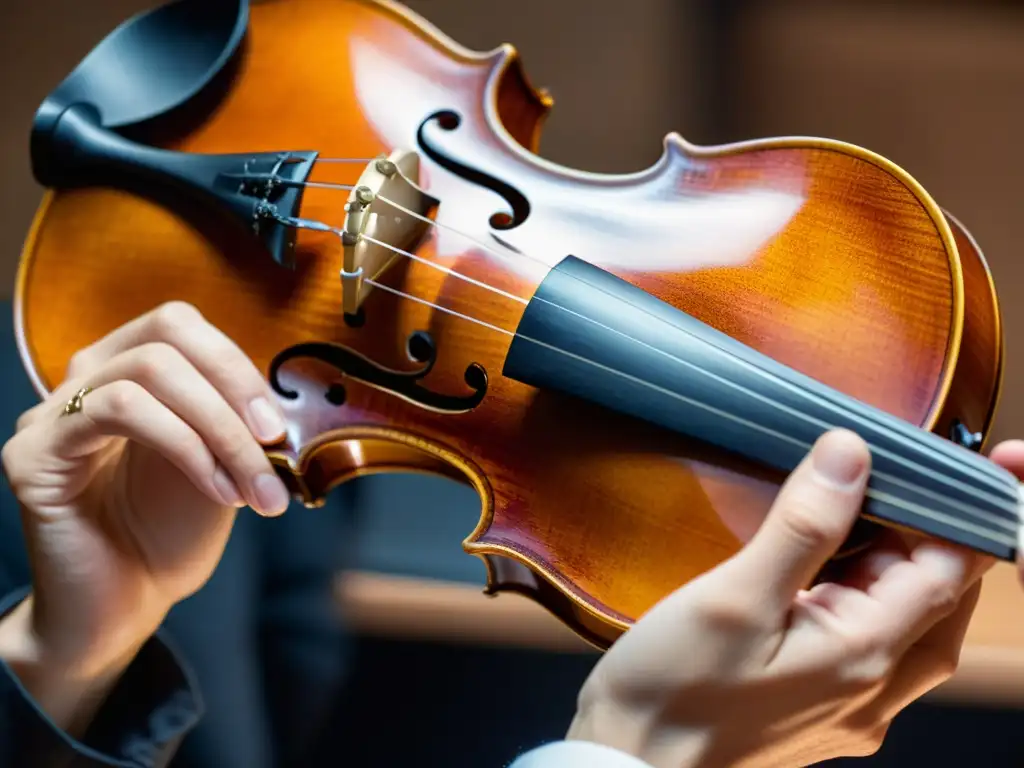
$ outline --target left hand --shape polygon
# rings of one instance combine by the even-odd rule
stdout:
[[[1010,470],[1019,478],[1024,477],[1024,440],[1016,439],[1006,441],[996,446],[991,453],[990,458],[996,463]],[[1022,510],[1022,524],[1018,533],[1017,567],[1018,577],[1024,587],[1024,510]]]
[[[866,756],[877,751],[894,716],[953,674],[981,586],[981,578],[994,561],[941,542],[892,532],[852,560],[841,576],[805,591],[801,588],[827,563],[846,538],[861,509],[870,462],[866,445],[855,434],[840,431],[825,435],[787,481],[754,539],[733,558],[676,591],[649,611],[602,657],[583,687],[569,737],[603,743],[642,759],[654,768],[795,767],[843,756]],[[1024,470],[1024,442],[997,446],[991,458],[1012,471]]]

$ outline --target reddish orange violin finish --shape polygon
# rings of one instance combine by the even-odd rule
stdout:
[[[588,640],[604,648],[656,601],[736,552],[762,519],[782,480],[778,474],[636,420],[504,378],[501,368],[525,305],[547,270],[570,253],[597,265],[804,374],[945,438],[956,419],[973,432],[987,433],[999,395],[1003,344],[996,293],[981,251],[964,228],[899,167],[863,149],[830,140],[786,138],[707,148],[669,135],[658,163],[628,176],[602,176],[555,165],[538,155],[541,129],[553,101],[531,84],[513,47],[470,52],[409,11],[387,0],[266,0],[252,6],[248,37],[226,95],[204,121],[175,135],[148,138],[168,148],[203,153],[314,149],[324,158],[371,158],[414,146],[425,116],[448,110],[463,116],[456,130],[437,131],[433,141],[447,156],[512,185],[528,200],[531,215],[516,228],[495,230],[490,223],[508,199],[420,155],[417,184],[437,201],[433,225],[409,257],[394,260],[368,292],[356,323],[343,319],[343,242],[332,232],[300,231],[294,271],[280,268],[239,240],[212,238],[169,209],[119,190],[95,188],[49,192],[26,242],[16,293],[16,316],[25,363],[41,392],[60,383],[72,353],[162,302],[187,301],[238,342],[264,371],[283,349],[311,341],[341,344],[379,365],[402,372],[421,368],[409,337],[429,331],[437,360],[417,385],[456,404],[473,395],[466,370],[476,363],[488,372],[486,397],[471,407],[434,407],[354,378],[321,360],[295,358],[281,366],[282,381],[300,397],[283,400],[292,424],[288,441],[271,454],[297,495],[313,506],[338,483],[370,472],[427,471],[470,483],[481,495],[481,520],[465,541],[466,550],[487,560],[491,590],[521,592],[537,599]],[[342,227],[348,191],[315,185],[305,190],[301,216]],[[312,181],[354,185],[366,164],[317,163]]]

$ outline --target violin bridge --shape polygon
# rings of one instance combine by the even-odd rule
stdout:
[[[398,258],[405,258],[400,251],[411,252],[415,250],[432,224],[406,212],[410,211],[432,221],[440,202],[419,188],[419,155],[410,150],[394,150],[390,156],[376,158],[367,165],[350,194],[345,207],[346,213],[342,236],[343,252],[343,267],[341,271],[343,311],[347,314],[355,314],[372,290],[372,284],[368,280],[377,280]]]

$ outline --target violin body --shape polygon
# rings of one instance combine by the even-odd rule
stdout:
[[[903,170],[866,150],[824,139],[775,139],[708,148],[669,135],[656,165],[627,176],[597,175],[558,166],[538,156],[542,129],[553,100],[532,85],[513,47],[472,53],[399,5],[382,0],[265,0],[250,8],[247,37],[211,103],[132,127],[132,137],[148,145],[198,154],[309,150],[324,158],[369,158],[406,148],[418,153],[417,185],[438,202],[432,226],[409,257],[393,262],[356,313],[343,313],[342,240],[330,232],[299,229],[291,266],[281,266],[252,244],[134,192],[98,185],[48,191],[25,244],[16,292],[16,323],[24,362],[41,394],[58,386],[74,353],[126,322],[167,302],[188,302],[231,337],[276,381],[290,425],[288,440],[267,450],[294,493],[313,507],[337,484],[368,473],[413,471],[440,474],[474,486],[481,499],[481,519],[463,545],[488,563],[488,590],[518,592],[536,599],[591,643],[604,648],[659,599],[739,551],[765,514],[786,474],[621,412],[507,377],[503,370],[526,306],[546,273],[568,255],[589,263],[803,375],[940,437],[988,432],[1001,388],[1003,342],[996,291],[980,250],[969,234]],[[309,185],[301,198],[301,218],[342,226],[348,191]],[[315,163],[309,181],[355,185],[365,164]]]

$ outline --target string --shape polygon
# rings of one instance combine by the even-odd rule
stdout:
[[[379,240],[364,234],[359,236],[364,240],[380,246],[456,278],[490,291],[496,294],[525,305],[529,304],[527,300],[493,286],[457,272],[449,268]]]
[[[366,165],[380,158],[325,158],[317,157],[313,163],[351,164],[359,164]]]
[[[824,429],[831,428],[828,424],[807,414],[770,399],[738,384],[641,341],[618,330],[537,296],[536,299],[618,335],[633,343],[640,344],[659,354],[753,397],[765,403]],[[700,341],[714,347],[718,352],[765,378],[771,379],[803,398],[815,400],[820,404],[823,398],[814,393],[804,390],[723,348],[701,339]],[[379,199],[405,213],[436,227],[447,229],[476,243],[489,252],[501,258],[511,258],[474,238],[451,227],[423,216],[378,194]],[[908,467],[922,472],[941,482],[954,485],[958,482],[880,447],[875,447],[876,452]],[[989,486],[996,491],[1003,491],[1015,498],[1003,478],[986,466],[975,468],[981,481],[989,479],[995,483]],[[686,334],[693,337],[692,333],[672,325],[662,318],[645,311],[648,316],[662,323],[674,332]],[[480,286],[525,304],[526,300],[477,281],[471,281]],[[453,275],[458,276],[455,272],[428,260],[417,259],[423,263],[444,270]],[[960,484],[961,489],[973,494],[980,494],[979,490]],[[523,257],[547,267],[542,261],[522,252]],[[949,467],[951,460],[943,454],[937,454],[938,458]],[[863,424],[868,420],[850,412],[851,417]],[[382,244],[404,255],[410,255],[406,251]],[[604,291],[600,287],[581,280],[591,288]],[[899,483],[904,482],[892,477],[893,482]],[[1011,500],[1002,498],[1002,503]],[[1016,516],[1016,505],[1012,509]],[[986,496],[991,502],[993,497]]]
[[[471,316],[415,296],[370,279],[365,279],[369,284],[384,291],[477,324],[510,337],[517,337],[561,354],[567,355],[616,375],[629,379],[639,384],[659,391],[669,396],[686,402],[788,442],[807,451],[811,446],[793,437],[672,391],[591,360],[574,354],[519,333],[508,330]],[[984,510],[952,501],[953,506],[961,511],[1012,532],[1016,532],[1016,526]],[[945,502],[950,501],[930,490],[880,471],[873,471],[874,476]],[[869,488],[869,495],[876,497],[897,498]],[[904,500],[903,508],[913,504]],[[994,498],[994,503],[999,507],[999,500]],[[968,492],[975,490],[968,487]]]
[[[810,450],[810,445],[772,429],[663,388],[592,360],[574,354],[519,333],[509,331],[468,315],[436,304],[428,300],[414,296],[371,279],[365,279],[374,287],[454,316],[475,323],[511,337],[516,337],[558,353],[570,356],[619,376],[630,379],[642,386],[657,390],[670,397],[684,401],[762,432],[790,442],[806,450]],[[867,488],[866,496],[902,509],[912,514],[954,527],[1009,547],[1016,547],[1016,538],[1003,535],[1000,531],[973,524],[968,521],[928,509],[919,505],[888,493]],[[1015,531],[1016,527],[984,510],[950,501],[951,506],[959,511],[986,521],[990,525],[1005,526],[1007,530]],[[925,491],[909,483],[903,483],[915,490]],[[883,473],[874,471],[876,477],[886,477]]]
[[[772,406],[786,410],[792,415],[818,425],[823,428],[828,429],[829,425],[809,415],[785,406],[737,384],[678,358],[619,331],[553,303],[546,302],[557,309],[574,314],[586,321],[592,322],[612,332],[617,333],[633,343],[641,344],[667,357],[675,362],[687,365],[699,373],[710,376],[725,384],[733,387]],[[470,278],[442,265],[429,261],[411,253],[364,235],[363,237],[369,241],[433,268],[439,269],[445,273],[524,304],[529,303],[521,298],[477,280]],[[1002,501],[977,490],[964,485],[952,479],[936,473],[911,461],[906,460],[883,449],[875,447],[876,452],[889,456],[894,460],[908,465],[917,470],[930,475],[942,482],[959,486],[969,494],[984,495],[998,507]],[[404,298],[420,302],[439,310],[444,311],[457,317],[477,323],[490,329],[509,335],[516,335],[506,330],[472,317],[418,298],[370,280],[370,284]],[[464,233],[428,218],[408,209],[401,205],[382,196],[378,195],[379,199],[405,213],[425,222],[430,226],[446,228],[476,243],[486,250],[501,258],[506,258],[505,254],[495,250],[484,243]],[[817,397],[814,393],[810,393],[795,387],[764,370],[745,361],[726,350],[718,348],[720,352],[753,369],[757,374],[775,379],[780,383],[793,389],[799,394],[808,397]],[[939,494],[906,481],[887,475],[887,473],[875,472],[877,477],[884,478],[892,482],[941,501],[946,501]],[[977,517],[987,517],[991,519],[990,513],[976,508],[961,506],[961,511],[965,511]],[[775,433],[778,438],[786,440],[807,450],[811,446],[782,433]],[[308,184],[337,189],[352,188],[347,185],[314,183],[306,182]],[[771,433],[775,431],[749,421],[748,427]],[[997,524],[1006,526],[1008,530],[1012,530],[1009,522],[994,517]],[[747,421],[726,412],[721,412],[720,415],[734,420]],[[524,257],[539,263],[546,268],[550,266],[527,254],[520,254]],[[621,375],[627,375],[614,369],[606,368],[609,372]],[[707,404],[691,401],[693,405],[708,408]],[[677,393],[665,390],[666,394],[675,397],[681,397]],[[637,380],[643,386],[655,386],[649,382]],[[544,345],[564,354],[570,354],[549,345]],[[580,359],[594,365],[601,365],[593,361]],[[1015,512],[1002,506],[1003,511]],[[989,479],[997,480],[996,476],[992,474]],[[336,228],[329,228],[335,232],[341,234]],[[648,313],[653,319],[662,319]],[[542,343],[532,339],[527,339],[534,343]],[[674,331],[678,332],[681,330],[671,326]],[[690,398],[682,397],[685,401]],[[599,289],[599,286],[590,286]]]
[[[352,191],[356,185],[325,182],[292,182],[288,180],[277,182],[283,186],[298,186],[319,188],[335,190]]]
[[[731,381],[705,370],[610,327],[550,302],[545,302],[561,311],[568,312],[621,336],[633,343],[641,344],[673,361],[690,367],[697,372],[715,378],[720,382],[756,398],[773,407],[785,410],[791,415],[814,424],[823,429],[828,429],[830,425],[807,414],[779,403]],[[526,305],[526,300],[461,274],[453,270],[381,241],[373,240],[376,244],[455,277]],[[876,452],[944,483],[956,486],[970,494],[981,495],[998,505],[1000,501],[977,489],[971,488],[898,455],[879,447],[875,447]],[[382,201],[431,226],[445,228],[477,244],[500,258],[510,258],[467,234],[423,216],[385,197],[377,195]],[[769,372],[740,358],[729,351],[715,345],[711,345],[721,353],[747,367],[763,377],[770,378],[805,398],[817,399],[820,404],[822,397],[798,388]],[[993,472],[978,472],[978,477],[983,483],[986,478],[995,482],[994,490],[1004,490],[1009,494],[1007,486],[1000,487],[1001,478]],[[526,258],[548,267],[543,262],[527,254],[521,254]],[[907,482],[893,477],[892,482],[909,487]],[[667,322],[648,312],[644,312],[650,317],[667,324]],[[934,497],[938,495],[926,489],[917,489]],[[937,453],[939,459],[948,464],[947,457]],[[863,424],[865,420],[851,413],[853,418]],[[687,333],[687,331],[670,326],[673,331]],[[580,280],[592,288],[603,289]],[[1013,513],[1008,507],[1003,507],[1004,511]],[[1012,500],[1003,498],[1004,503]],[[705,339],[701,342],[710,344]]]
[[[519,334],[471,316],[406,293],[365,277],[364,281],[376,288],[383,290],[404,299],[407,299],[446,313],[461,319],[469,321],[503,334],[513,338]],[[519,337],[529,340],[524,335]]]
[[[675,362],[689,366],[699,373],[713,377],[726,384],[734,387],[775,407],[785,408],[793,415],[816,424],[826,430],[829,425],[797,410],[788,408],[750,390],[692,364],[655,348],[605,325],[580,315],[560,306],[547,302],[557,309],[575,314],[585,320],[593,322],[610,331],[618,333],[634,343],[642,344],[668,357]],[[965,485],[957,481],[934,472],[911,461],[895,455],[883,449],[873,446],[878,453],[885,454],[896,460],[938,480],[960,488],[970,495],[983,496],[993,503],[998,508],[1015,515],[1015,509],[1004,506],[1001,502],[1009,501],[995,498],[983,492]],[[363,236],[380,246],[415,260],[429,267],[438,269],[450,275],[525,304],[526,300],[468,277],[448,268],[368,236]],[[472,321],[489,328],[510,335],[515,335],[506,330],[490,324],[468,315],[465,315],[393,289],[371,280],[371,284],[407,299],[414,300],[466,320]],[[875,471],[876,476],[940,501],[946,501],[943,497],[931,490],[879,471]],[[987,511],[959,504],[960,511],[983,519],[994,520],[996,525],[1000,525],[1009,530],[1014,530],[1009,522],[992,516]],[[388,199],[381,197],[383,201],[407,213],[432,224],[438,223],[423,217]],[[810,449],[809,445],[782,433],[775,433],[778,438],[792,443],[804,449]],[[767,376],[770,374],[752,365],[756,373]],[[739,420],[735,415],[721,412],[722,416],[735,420]],[[748,423],[749,428],[765,430],[759,425]],[[695,406],[708,408],[706,404],[690,401]],[[625,375],[609,367],[608,371],[620,375]],[[653,386],[648,382],[639,382],[645,386]],[[595,361],[585,360],[588,364],[596,364]],[[674,397],[681,397],[676,393],[668,393]],[[339,234],[341,233],[336,228],[329,228]],[[556,350],[561,353],[566,354],[564,350]],[[535,344],[538,340],[529,339]],[[728,354],[726,350],[719,350]],[[458,234],[464,234],[454,230]],[[496,252],[500,256],[504,255]]]
[[[535,299],[621,336],[694,371],[740,391],[769,405],[784,410],[794,417],[802,419],[826,430],[832,426],[821,420],[778,402],[683,359],[655,347],[604,324],[542,298]],[[987,499],[996,506],[1016,516],[1016,506],[1004,507],[1006,501],[964,484],[876,446],[871,446],[880,454],[885,455],[942,482],[958,486],[968,494]],[[364,235],[364,239],[455,277],[526,305],[528,301],[397,247]],[[370,284],[395,294],[403,298],[413,300],[511,336],[517,334],[473,317],[434,304],[405,293],[391,289],[378,282],[369,280]],[[875,476],[942,502],[947,501],[939,493],[881,471],[874,471]],[[804,442],[778,432],[779,437],[801,447],[809,447]],[[1015,530],[1015,526],[1007,521],[995,518],[1009,530]],[[518,333],[521,338],[538,344],[542,343]],[[602,367],[611,372],[620,373],[614,369]],[[590,364],[601,365],[594,361],[586,360]],[[981,510],[977,510],[978,514],[988,514]]]

